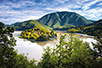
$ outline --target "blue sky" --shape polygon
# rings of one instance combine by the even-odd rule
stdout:
[[[38,19],[47,14],[50,13],[58,11],[64,11],[75,12],[83,16],[88,19],[95,20],[97,20],[102,19],[102,0],[0,0],[0,22],[2,22],[6,24],[11,24],[16,22],[20,22],[32,19]]]

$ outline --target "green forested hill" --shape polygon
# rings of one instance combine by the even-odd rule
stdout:
[[[43,24],[41,24],[35,20],[30,20],[28,21],[20,22],[12,24],[12,27],[13,25],[15,29],[18,30],[23,30],[30,29],[35,27],[39,28],[52,29],[50,27]]]
[[[68,12],[64,11],[62,12],[57,12],[48,14],[39,19],[38,22],[41,22],[39,23],[44,24],[53,28],[63,28],[64,26],[64,28],[77,26],[84,25],[86,25],[92,23],[92,22],[86,19],[82,16],[74,12]],[[66,27],[66,25],[67,25],[67,26]],[[71,26],[68,26],[69,25]]]
[[[91,24],[82,26],[69,29],[68,32],[78,32],[85,33],[91,35],[96,35],[97,33],[102,34],[102,19],[100,20],[99,20]]]
[[[91,35],[96,35],[98,33],[102,34],[102,19],[100,20],[99,20],[95,22],[92,24],[91,24],[84,26],[83,32]]]

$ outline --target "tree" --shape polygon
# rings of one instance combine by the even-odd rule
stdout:
[[[97,44],[94,44],[93,42],[94,48],[94,49],[97,53],[97,57],[102,57],[102,33],[101,35],[102,31],[101,30],[99,31],[96,33],[95,32],[96,36],[94,38],[97,42]]]
[[[97,30],[97,34],[96,32],[95,35],[94,39],[98,42],[94,43],[93,44],[94,48],[93,52],[92,56],[93,54],[93,59],[94,61],[92,65],[93,67],[94,68],[98,67],[96,68],[102,68],[102,33],[101,35],[102,31],[102,27],[99,28],[101,28],[98,32]]]
[[[49,38],[45,35],[42,35],[40,36],[35,40],[40,41],[47,41],[48,39]]]
[[[1,21],[0,23],[0,68],[36,68],[36,65],[34,64],[35,62],[35,60],[28,61],[26,56],[22,55],[23,54],[18,55],[16,51],[15,51],[13,47],[16,46],[16,40],[14,38],[12,33],[14,32],[14,28],[9,26],[8,27],[4,27],[4,25]]]
[[[38,64],[38,68],[59,68],[58,65],[58,56],[57,58],[54,54],[53,56],[51,49],[52,50],[50,47],[46,47],[48,48],[44,49],[45,53],[43,55],[42,59]]]
[[[4,24],[0,22],[0,67],[4,67],[5,68],[7,63],[6,61],[8,60],[8,59],[13,53],[14,48],[13,48],[16,44],[15,45],[16,40],[14,38],[12,34],[14,32],[14,28],[12,27],[8,27],[4,28]]]
[[[88,43],[86,41],[85,43],[81,40],[77,38],[73,38],[73,36],[70,40],[70,37],[68,42],[67,42],[63,40],[67,37],[65,36],[61,36],[60,39],[59,45],[56,45],[55,49],[52,49],[48,47],[49,48],[45,49],[45,53],[43,55],[42,60],[38,65],[39,68],[41,67],[42,68],[88,68],[90,67],[91,57],[90,52],[91,54],[91,50]]]
[[[50,34],[54,34],[54,30],[53,29],[50,33]]]

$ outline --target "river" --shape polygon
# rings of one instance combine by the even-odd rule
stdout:
[[[33,43],[25,39],[18,38],[19,34],[20,36],[21,31],[15,31],[13,34],[13,35],[17,41],[16,43],[17,45],[13,48],[18,51],[18,54],[23,54],[28,57],[28,60],[34,59],[33,58],[39,62],[41,58],[43,53],[44,53],[43,50],[43,48],[46,48],[48,46],[52,47],[53,49],[57,43],[58,44],[60,36],[60,34],[64,35],[65,34],[70,35],[64,31],[55,31],[59,34],[58,35],[57,39],[51,40],[53,41],[41,42]],[[81,39],[85,42],[86,40],[88,42],[91,48],[93,48],[92,44],[90,43],[92,42],[96,42],[93,38],[93,36],[89,36],[85,34],[73,34],[73,36],[75,36]],[[67,39],[66,40],[67,42]]]

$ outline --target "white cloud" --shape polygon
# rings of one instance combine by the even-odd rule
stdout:
[[[9,1],[7,2],[3,3],[5,4],[0,4],[0,11],[2,9],[3,10],[7,10],[8,9],[9,10],[15,8],[22,8],[28,6],[32,6],[36,5],[36,3],[32,1],[22,1],[15,3]]]
[[[54,0],[60,3],[64,3],[69,1],[71,0]]]
[[[6,10],[11,8],[9,6],[1,5],[0,6],[0,11]]]
[[[82,9],[85,10],[89,9],[90,7],[91,6],[95,4],[101,0],[94,0],[94,1],[87,3],[83,5]]]
[[[71,13],[71,10],[67,8],[63,7],[65,8],[55,7],[57,8],[45,8],[46,10],[57,11],[70,11]]]
[[[49,10],[56,11],[71,11],[71,9],[77,9],[81,7],[80,5],[76,5],[71,4],[67,5],[59,6],[53,7],[49,7],[45,8],[45,10]]]
[[[24,16],[26,17],[14,18],[16,17],[12,18],[8,18],[4,19],[6,18],[2,19],[4,18],[0,19],[1,22],[3,22],[7,24],[11,24],[16,22],[20,22],[28,20],[34,20],[35,18],[35,20],[40,18],[42,16]]]
[[[89,19],[97,19],[101,17],[102,17],[102,8],[99,7],[95,8],[86,10],[88,11],[84,10],[74,10],[66,8],[62,8],[58,7],[60,8],[56,7],[58,8],[46,8],[47,10],[58,11],[64,11],[75,12]]]
[[[102,8],[92,8],[94,9],[90,9],[86,11],[85,10],[81,11],[80,15],[81,14],[85,13],[84,14],[86,15],[82,15],[85,17],[89,19],[95,19],[96,20],[102,18]]]
[[[102,6],[102,2],[98,4],[96,4],[100,6],[101,4]]]
[[[21,22],[27,20],[34,19],[32,20],[37,19],[38,19],[46,13],[42,11],[28,10],[30,11],[26,10],[17,11],[15,10],[6,10],[8,11],[4,11],[0,12],[0,17],[3,17],[1,18],[0,19],[0,21],[5,23],[8,24],[14,23],[17,22]]]

